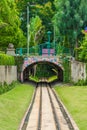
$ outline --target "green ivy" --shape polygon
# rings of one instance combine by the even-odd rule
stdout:
[[[17,66],[17,71],[20,72],[21,72],[22,66],[24,61],[24,57],[22,56],[18,56],[14,57],[15,59],[15,63]]]
[[[70,68],[70,61],[69,63],[68,59],[64,59],[63,61],[64,73],[63,78],[64,80],[62,81],[66,82],[70,82],[70,77],[71,73]]]
[[[2,54],[1,52],[0,57],[0,65],[15,65],[15,61],[14,57],[6,54]]]

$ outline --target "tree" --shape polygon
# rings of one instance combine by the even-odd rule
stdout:
[[[30,27],[29,31],[30,39],[30,46],[34,46],[40,43],[43,37],[44,33],[44,26],[42,24],[42,20],[38,17],[40,16],[35,16],[37,17],[33,17],[30,22]]]
[[[55,0],[56,13],[54,17],[54,21],[53,19],[56,28],[56,32],[58,36],[62,37],[62,41],[61,44],[67,47],[72,48],[76,47],[76,49],[79,45],[79,41],[81,40],[82,36],[81,30],[86,26],[87,20],[87,1],[85,0],[65,0],[67,1],[63,0]]]
[[[0,32],[0,48],[7,47],[9,43],[13,43],[15,47],[22,46],[24,45],[26,40],[21,29],[20,28],[20,20],[18,16],[18,13],[15,2],[13,1],[7,0],[4,0],[0,1],[0,15],[1,13],[0,18],[0,29],[1,27]]]
[[[53,31],[53,27],[52,24],[48,24],[52,22],[52,18],[54,14],[53,1],[51,0],[47,1],[49,0],[42,0],[44,1],[38,0],[18,0],[17,4],[20,11],[20,16],[22,24],[21,27],[24,32],[25,36],[27,36],[27,25],[26,27],[27,19],[27,2],[29,2],[29,18],[31,21],[32,17],[34,17],[39,16],[42,21],[43,26],[45,26],[46,32],[45,30],[46,34],[48,30],[49,30]],[[41,40],[46,41],[47,38],[45,37]],[[32,6],[33,5],[35,6]]]

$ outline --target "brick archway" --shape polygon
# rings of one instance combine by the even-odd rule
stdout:
[[[25,81],[24,80],[24,72],[26,69],[26,72],[30,65],[31,66],[35,64],[37,64],[41,62],[47,62],[51,64],[54,64],[58,69],[58,73],[59,81],[63,81],[63,72],[64,68],[63,68],[62,64],[61,64],[59,59],[55,57],[28,57],[30,58],[25,58],[24,61],[21,74],[21,82]],[[28,74],[28,73],[27,72],[27,74]]]

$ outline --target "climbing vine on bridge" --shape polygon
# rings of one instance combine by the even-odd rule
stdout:
[[[70,65],[70,61],[69,63],[68,59],[64,59],[63,62],[64,70],[63,81],[66,82],[70,82],[71,78],[70,79],[71,75],[71,71],[70,67],[71,69]]]
[[[20,56],[16,56],[18,57],[15,57],[15,63],[17,66],[18,73],[19,72],[21,72],[22,68],[23,60],[24,62],[24,57]]]

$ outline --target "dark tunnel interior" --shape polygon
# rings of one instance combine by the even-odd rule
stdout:
[[[25,82],[26,81],[30,81],[32,76],[32,80],[35,78],[39,79],[38,80],[38,81],[42,78],[44,78],[48,80],[48,82],[59,82],[63,82],[63,69],[59,66],[53,63],[47,62],[36,62],[38,63],[34,63],[26,67],[23,72],[23,81]],[[51,80],[52,78],[52,81]]]

